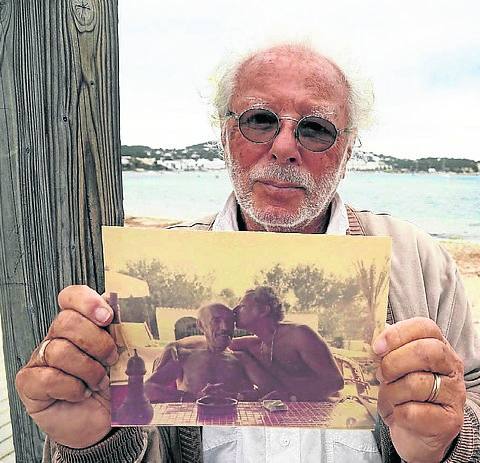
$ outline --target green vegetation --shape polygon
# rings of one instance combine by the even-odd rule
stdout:
[[[479,168],[477,161],[466,159],[442,158],[421,158],[416,160],[400,159],[392,157],[387,157],[388,163],[394,171],[425,172],[429,172],[429,170],[433,169],[437,172],[468,173],[479,173]]]
[[[375,328],[375,313],[379,303],[378,298],[385,288],[387,271],[379,268],[373,264],[367,268],[364,262],[358,262],[355,267],[355,271],[350,278],[344,279],[338,278],[313,265],[299,264],[288,272],[278,264],[268,270],[262,271],[255,281],[255,285],[270,286],[279,297],[287,313],[316,313],[318,317],[318,332],[327,339],[336,339],[339,344],[344,339],[371,339]],[[351,322],[353,313],[355,318],[355,323]]]
[[[187,308],[194,309],[198,309],[201,304],[210,299],[212,295],[209,281],[203,281],[195,275],[189,276],[183,273],[177,273],[170,270],[163,264],[156,259],[149,262],[143,261],[129,262],[124,273],[147,282],[150,290],[150,298],[153,305],[157,307]]]
[[[260,271],[254,280],[253,286],[270,286],[279,297],[286,312],[318,314],[318,332],[329,339],[370,339],[375,328],[375,313],[379,303],[378,297],[383,291],[387,280],[385,267],[367,266],[362,262],[357,262],[350,278],[339,278],[314,265],[300,264],[288,271],[278,264],[270,268]],[[163,307],[197,309],[207,301],[219,301],[233,308],[242,296],[230,288],[224,288],[217,292],[212,291],[212,277],[208,276],[204,278],[170,270],[168,266],[156,259],[149,261],[141,260],[127,263],[126,269],[121,272],[148,282],[150,296],[140,300],[126,300],[121,304],[126,310],[122,312],[124,321],[142,321],[147,320],[154,335],[158,333],[155,318],[155,307]],[[352,323],[352,313],[354,313],[356,323]]]
[[[124,156],[132,156],[141,157],[145,156],[149,152],[153,149],[147,146],[138,145],[134,146],[130,146],[122,145],[121,148],[121,155]]]

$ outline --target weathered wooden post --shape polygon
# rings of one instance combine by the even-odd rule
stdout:
[[[87,284],[101,291],[103,287],[103,263],[101,245],[101,224],[121,225],[123,221],[119,126],[118,35],[117,0],[0,0],[0,301],[6,368],[16,455],[19,462],[40,462],[43,437],[26,414],[17,397],[14,387],[15,374],[45,334],[56,312],[56,295],[61,288],[70,284]]]

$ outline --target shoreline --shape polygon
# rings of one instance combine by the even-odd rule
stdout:
[[[432,172],[422,171],[411,171],[389,170],[380,170],[349,169],[347,168],[347,173],[380,173],[400,175],[415,175],[438,176],[442,177],[449,176],[480,176],[480,172],[465,172],[443,171]],[[225,171],[227,168],[215,169],[158,169],[138,168],[136,169],[122,169],[122,173],[129,172],[141,174],[144,173],[165,173],[208,172],[214,172]]]
[[[170,218],[154,216],[142,216],[126,215],[124,220],[125,226],[130,227],[159,228],[163,228],[184,222],[188,222],[188,219]],[[445,247],[446,247],[450,254],[456,253],[461,254],[461,250],[459,250],[457,245],[461,244],[465,245],[469,245],[473,248],[478,247],[480,250],[480,241],[471,240],[459,237],[438,236],[430,235],[437,241],[438,241]],[[478,272],[480,272],[480,260],[478,263]],[[480,259],[479,255],[476,259]]]

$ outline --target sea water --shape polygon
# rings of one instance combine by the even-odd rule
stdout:
[[[409,221],[419,226],[431,234],[440,238],[458,238],[474,241],[480,241],[480,175],[430,174],[398,174],[378,172],[361,172],[355,171],[347,174],[339,189],[343,199],[357,209],[366,209],[376,212],[385,212]],[[203,217],[216,212],[221,208],[231,189],[227,171],[164,172],[123,172],[124,192],[124,207],[126,216],[150,216],[173,219],[183,219],[188,220]]]

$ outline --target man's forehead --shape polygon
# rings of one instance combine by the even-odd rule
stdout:
[[[220,304],[210,304],[212,305],[203,306],[199,311],[197,317],[203,320],[207,320],[220,317],[223,318],[227,318],[231,316],[233,317],[233,313],[231,309],[224,305]]]
[[[297,104],[312,114],[316,112],[318,116],[325,117],[333,115],[344,102],[348,93],[348,85],[340,69],[327,58],[307,50],[286,50],[279,48],[257,54],[247,60],[240,66],[235,87],[235,99],[248,106],[274,106],[281,97],[284,90],[299,87],[292,93],[299,96]]]
[[[233,317],[233,313],[231,309],[230,309],[225,306],[219,305],[215,305],[217,306],[212,306],[210,309],[210,313],[212,317],[217,318],[224,318]]]
[[[333,116],[337,115],[338,111],[336,106],[327,102],[323,102],[322,104],[308,104],[308,114],[328,119]],[[247,104],[248,108],[269,108],[272,104],[271,99],[247,94],[241,97]]]
[[[275,75],[276,77],[279,68],[288,69],[299,69],[308,70],[307,74],[303,76],[308,84],[317,85],[319,81],[331,81],[335,83],[344,83],[345,79],[343,74],[339,67],[326,57],[309,50],[301,48],[285,48],[279,47],[257,53],[245,61],[239,68],[239,77],[246,78],[252,75],[256,77],[260,74],[267,77]]]

